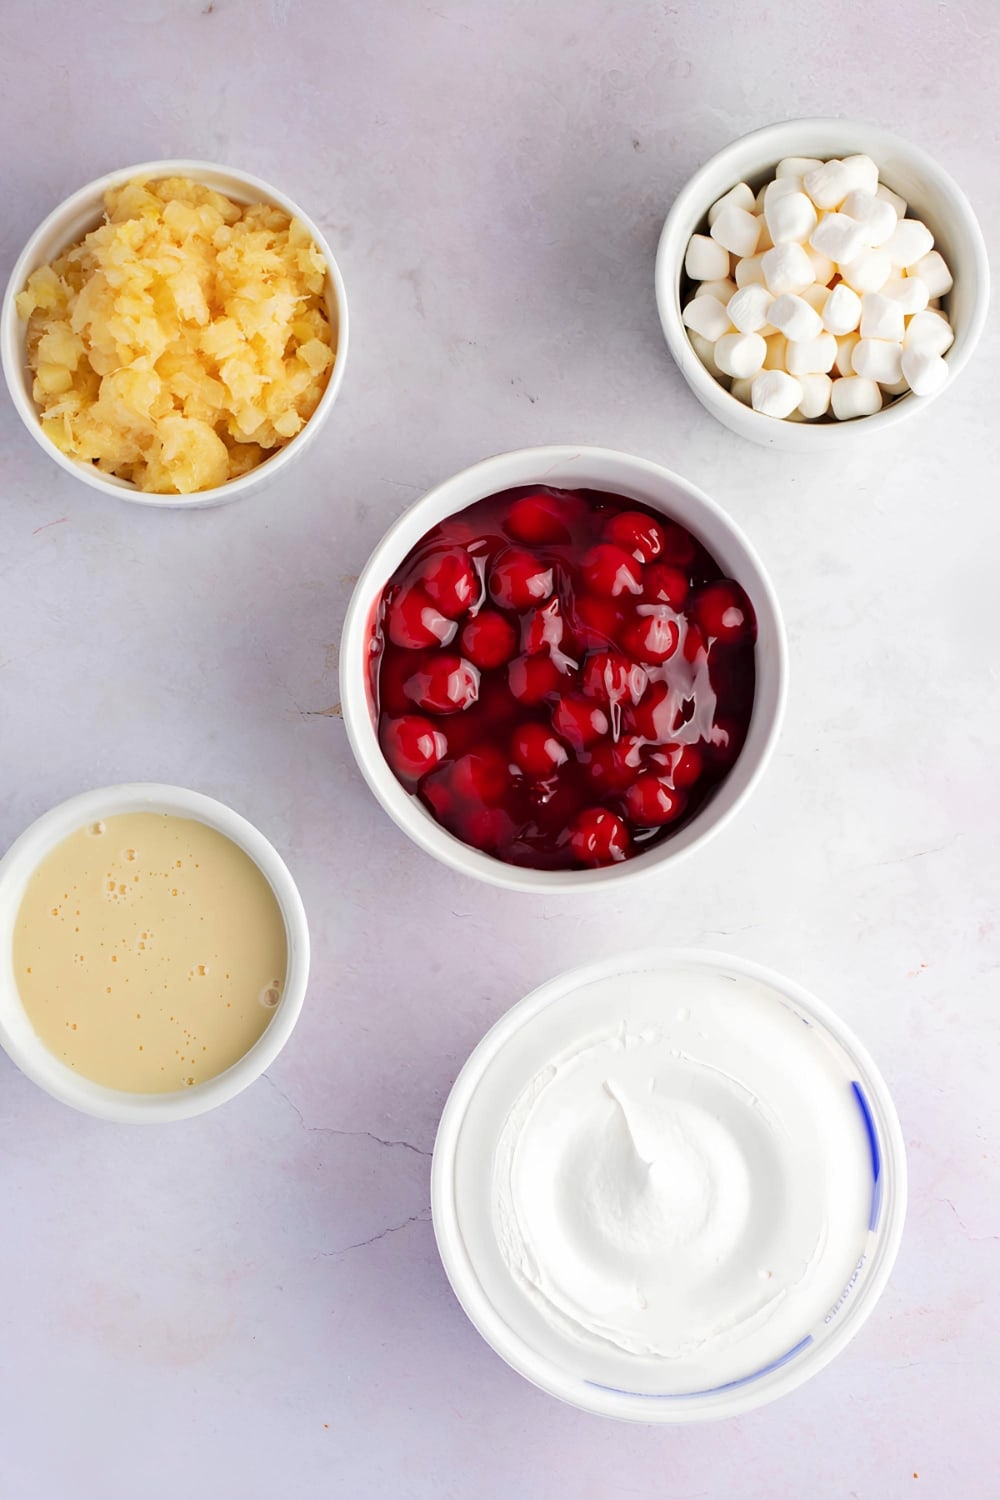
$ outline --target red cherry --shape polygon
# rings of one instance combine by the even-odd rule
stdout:
[[[548,649],[559,648],[563,637],[564,625],[558,595],[544,605],[522,618],[522,648],[526,654],[532,654]]]
[[[644,669],[620,654],[608,652],[589,655],[583,669],[582,686],[584,695],[604,702],[619,703],[628,701],[634,704],[639,702],[648,684],[648,678]]]
[[[443,615],[419,586],[413,586],[401,590],[389,607],[387,615],[388,634],[393,644],[408,649],[422,649],[449,644],[458,629],[454,622]]]
[[[609,597],[618,597],[627,593],[640,594],[642,590],[640,569],[634,557],[622,548],[609,543],[602,543],[590,549],[585,555],[582,564],[582,575],[587,586],[594,593]]]
[[[500,612],[486,608],[463,624],[459,641],[463,654],[480,668],[486,670],[501,666],[512,658],[517,650],[517,635],[514,625]]]
[[[450,784],[456,795],[467,801],[485,805],[495,804],[503,799],[508,789],[510,778],[507,759],[494,745],[485,744],[478,746],[456,760],[450,770]]]
[[[576,749],[583,748],[599,739],[608,732],[609,725],[607,715],[593,702],[581,697],[567,696],[560,699],[553,710],[553,725],[558,734]]]
[[[605,808],[593,807],[582,810],[575,818],[570,826],[570,847],[575,857],[580,863],[592,866],[599,866],[622,861],[627,857],[630,841],[628,830],[623,820]]]
[[[575,619],[574,633],[584,650],[602,649],[614,642],[622,623],[621,613],[609,600],[584,594],[576,600],[573,607]]]
[[[663,538],[663,544],[660,556],[663,561],[673,563],[683,567],[689,567],[695,560],[697,549],[694,539],[686,529],[673,521],[665,521],[661,523]]]
[[[752,633],[754,628],[753,612],[744,592],[734,581],[720,580],[709,584],[699,591],[691,603],[690,614],[707,637],[717,639],[725,643],[732,643]]]
[[[444,652],[426,659],[405,681],[404,690],[408,698],[426,711],[445,714],[459,712],[477,701],[480,675],[477,667],[454,653]]]
[[[703,772],[704,764],[702,753],[696,745],[667,744],[660,750],[653,753],[651,759],[664,768],[664,778],[676,788],[689,788],[699,780]]]
[[[687,575],[682,569],[671,563],[659,562],[645,571],[643,593],[645,598],[653,602],[667,604],[676,611],[680,611],[683,607],[689,591],[689,583]]]
[[[489,578],[490,592],[495,602],[506,608],[523,609],[539,603],[551,596],[554,586],[554,569],[531,553],[511,548],[501,552],[494,561]]]
[[[665,743],[670,741],[676,725],[679,710],[675,696],[663,681],[652,684],[639,705],[632,710],[631,720],[636,730],[646,741],[654,743]]]
[[[479,579],[471,559],[464,550],[450,549],[435,554],[426,561],[421,570],[421,582],[426,593],[445,615],[453,618],[465,612],[478,598],[480,591]]]
[[[405,715],[387,722],[383,729],[381,739],[383,752],[397,776],[416,781],[437,765],[447,753],[447,740],[445,734],[427,719],[416,715]]]
[[[542,701],[545,697],[558,691],[563,679],[549,655],[538,654],[531,656],[518,656],[508,666],[508,684],[510,692],[518,701],[532,706]]]
[[[624,511],[612,516],[604,528],[604,537],[606,541],[622,548],[641,563],[650,562],[662,554],[664,543],[663,529],[658,521],[644,512]]]
[[[625,803],[630,816],[635,823],[645,826],[661,826],[675,820],[683,810],[684,802],[683,795],[671,787],[663,780],[651,773],[637,778],[625,792]]]
[[[602,740],[590,747],[585,759],[585,771],[589,778],[597,785],[610,790],[620,790],[629,785],[639,773],[641,752],[644,742],[639,737],[628,735],[616,742],[609,740]]]
[[[675,620],[658,613],[638,616],[624,634],[623,643],[626,649],[637,661],[650,664],[661,664],[672,656],[677,648],[679,640],[679,627]]]
[[[707,656],[708,648],[704,635],[698,626],[692,623],[689,618],[683,648],[683,655],[686,661],[692,665]]]
[[[538,722],[529,722],[521,725],[514,732],[511,743],[512,758],[525,774],[532,777],[548,777],[569,759],[565,748],[549,727]]]
[[[485,852],[494,853],[509,839],[512,828],[511,818],[503,811],[495,807],[480,807],[468,814],[461,822],[461,836],[466,843]]]
[[[513,503],[506,519],[505,528],[514,539],[530,547],[554,543],[566,543],[570,541],[570,532],[565,515],[567,503],[556,495],[540,491],[522,497]]]

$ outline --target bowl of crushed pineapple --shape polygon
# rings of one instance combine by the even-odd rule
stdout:
[[[12,400],[28,430],[61,467],[101,492],[146,505],[192,508],[226,503],[270,483],[316,436],[340,391],[348,347],[348,314],[343,278],[322,233],[295,203],[261,179],[216,164],[170,159],[121,169],[86,185],[55,209],[33,234],[13,269],[0,312],[0,354]]]

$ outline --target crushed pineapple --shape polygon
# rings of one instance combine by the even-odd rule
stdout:
[[[324,295],[326,262],[303,225],[269,204],[239,205],[207,187],[183,178],[132,181],[105,194],[106,222],[32,275],[17,299],[18,312],[28,322],[27,349],[43,430],[62,452],[152,492],[187,494],[222,484],[252,469],[295,436],[315,410],[328,381],[337,346]]]

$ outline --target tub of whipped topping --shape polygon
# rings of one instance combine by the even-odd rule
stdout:
[[[433,1222],[445,1270],[467,1315],[496,1352],[536,1385],[577,1407],[626,1420],[674,1424],[734,1415],[788,1393],[828,1363],[860,1328],[884,1287],[896,1257],[905,1214],[906,1172],[902,1133],[886,1086],[867,1052],[831,1011],[789,981],[747,961],[712,953],[676,952],[622,956],[560,976],[524,999],[498,1022],[465,1064],[446,1106],[435,1147],[432,1177]]]

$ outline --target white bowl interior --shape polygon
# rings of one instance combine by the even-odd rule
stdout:
[[[191,160],[166,160],[119,169],[79,189],[52,212],[30,238],[13,269],[0,312],[0,355],[11,398],[26,427],[47,453],[69,473],[101,491],[136,503],[172,508],[198,508],[226,503],[271,483],[291,458],[300,455],[328,416],[342,383],[348,344],[348,316],[345,290],[340,270],[321,231],[294,202],[260,179],[214,164]],[[150,494],[138,490],[133,484],[67,457],[45,437],[32,393],[33,377],[26,358],[26,324],[19,318],[14,300],[32,273],[102,223],[104,192],[137,176],[185,176],[214,189],[240,203],[269,202],[304,223],[327,262],[326,302],[338,343],[334,364],[316,411],[295,438],[259,466],[227,484],[187,496]]]
[[[488,459],[443,483],[406,511],[377,546],[357,584],[347,614],[342,638],[340,676],[343,714],[352,748],[372,791],[392,818],[418,845],[453,868],[487,882],[512,889],[561,893],[593,890],[649,872],[691,851],[724,825],[743,802],[764,769],[776,739],[783,711],[786,680],[786,644],[776,596],[760,561],[746,537],[714,502],[686,481],[653,463],[611,450],[573,447],[522,450]],[[756,691],[747,740],[733,769],[705,807],[672,838],[616,866],[586,871],[537,871],[508,865],[466,845],[444,830],[416,798],[406,792],[387,765],[378,742],[366,672],[371,628],[381,591],[399,564],[433,525],[482,497],[528,483],[601,489],[639,500],[683,523],[708,549],[726,572],[744,586],[757,616]]]
[[[127,1123],[160,1123],[197,1115],[224,1103],[252,1083],[273,1062],[290,1036],[303,1006],[309,970],[309,934],[304,908],[290,872],[270,842],[243,817],[216,800],[180,787],[139,783],[97,789],[77,796],[45,813],[14,842],[0,861],[0,1044],[22,1071],[50,1095],[88,1114]],[[14,926],[27,883],[43,858],[63,840],[91,821],[130,812],[161,812],[198,820],[229,838],[255,862],[272,888],[284,921],[288,953],[282,996],[266,1029],[246,1055],[224,1072],[184,1090],[165,1094],[136,1094],[109,1088],[81,1076],[50,1052],[34,1030],[19,995],[12,959]]]

